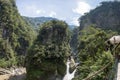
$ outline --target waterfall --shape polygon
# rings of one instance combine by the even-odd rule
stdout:
[[[67,68],[66,70],[66,74],[63,79],[64,80],[72,80],[74,78],[76,70],[78,69],[76,67],[72,73],[69,72],[70,67],[70,63],[72,63],[68,60],[66,64]],[[77,63],[74,65],[77,66],[79,64]]]

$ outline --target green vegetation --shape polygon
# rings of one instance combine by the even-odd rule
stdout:
[[[72,51],[75,52],[80,62],[80,67],[78,67],[78,74],[76,78],[73,80],[81,80],[88,76],[97,71],[110,62],[111,64],[104,70],[96,76],[91,79],[94,80],[108,80],[111,74],[111,71],[113,67],[113,63],[114,59],[110,52],[111,51],[106,52],[106,46],[105,41],[112,36],[120,33],[120,27],[119,29],[120,23],[120,13],[119,15],[120,9],[120,2],[102,2],[100,6],[91,11],[80,18],[80,27],[75,29],[74,30],[70,32],[68,28],[68,26],[64,21],[60,21],[56,19],[52,18],[47,18],[47,19],[43,17],[39,18],[35,18],[21,17],[19,13],[18,12],[15,2],[15,0],[0,0],[0,67],[6,68],[7,67],[18,66],[22,66],[26,64],[27,72],[27,80],[55,80],[56,76],[60,79],[62,79],[65,74],[66,66],[65,64],[67,59],[70,54],[71,50],[70,51],[70,46],[71,44]],[[34,30],[34,29],[38,29],[38,24],[40,28],[38,32],[38,36],[35,35],[37,35]],[[115,50],[120,51],[120,47],[119,47]],[[71,25],[71,31],[74,26]],[[72,38],[70,41],[70,37]]]
[[[23,18],[27,23],[31,25],[32,28],[33,26],[33,30],[34,28],[37,32],[39,29],[40,24],[41,25],[45,22],[47,22],[53,20],[58,20],[56,18],[48,17],[27,17],[23,16]]]
[[[0,0],[0,67],[4,67],[2,66],[9,67],[17,64],[16,58],[22,55],[25,55],[29,46],[31,45],[33,40],[35,36],[34,32],[29,26],[22,18],[18,12],[17,9],[16,5],[14,0]]]
[[[88,13],[81,17],[79,21],[80,21],[80,29],[83,29],[84,27],[88,27],[88,26],[93,24],[94,25],[100,28],[107,30],[117,31],[120,32],[120,27],[119,29],[120,23],[119,24],[120,20],[120,13],[119,15],[120,9],[120,2],[118,1],[119,2],[114,1],[116,2],[110,1],[112,2],[105,1],[107,2],[102,2],[101,5],[92,10]]]
[[[38,32],[39,32],[39,29],[40,25],[41,25],[46,22],[53,20],[58,20],[58,19],[50,17],[29,17],[23,16],[23,19],[28,23],[26,24],[30,24],[33,29]],[[69,29],[72,31],[76,26],[74,25],[69,25]]]
[[[61,21],[52,20],[52,21],[47,22],[42,25],[36,40],[35,39],[34,43],[29,50],[26,59],[27,57],[27,79],[30,80],[34,80],[32,79],[39,80],[37,79],[42,80],[54,80],[56,75],[61,77],[62,78],[64,76],[65,72],[65,67],[66,69],[65,64],[66,60],[69,55],[70,51],[69,41],[70,37],[69,35],[68,26],[65,22]]]
[[[79,38],[78,42],[79,40],[79,45],[78,50],[79,54],[78,54],[81,65],[79,68],[78,74],[79,74],[78,78],[74,79],[77,80],[79,80],[77,79],[81,80],[83,79],[92,73],[97,71],[102,68],[102,67],[110,62],[111,62],[111,65],[108,67],[98,75],[91,79],[94,80],[105,80],[109,78],[110,76],[111,71],[110,73],[111,69],[112,70],[113,57],[110,52],[106,52],[105,49],[106,49],[105,42],[105,41],[112,35],[118,34],[116,32],[106,31],[105,33],[105,31],[98,28],[96,28],[91,26],[86,28],[85,28],[81,31],[80,32]]]
[[[71,37],[70,44],[71,50],[73,53],[77,53],[78,49],[77,50],[78,44],[78,39],[79,27],[75,28],[74,28],[71,33]]]
[[[81,63],[81,67],[80,65],[78,72],[78,78],[77,76],[75,80],[81,80],[85,78],[95,72],[99,70],[104,66],[111,62],[112,64],[104,70],[99,74],[91,79],[94,80],[109,80],[110,76],[112,76],[113,78],[112,72],[111,72],[114,65],[113,65],[113,61],[115,61],[113,57],[109,51],[107,53],[106,50],[106,46],[105,41],[114,35],[118,35],[120,31],[120,13],[119,15],[120,2],[116,2],[117,1],[113,2],[102,2],[101,5],[92,10],[88,13],[87,13],[79,19],[80,25],[79,30],[80,28],[78,39],[78,53],[79,59]],[[119,48],[117,48],[117,51],[119,51]],[[90,26],[91,24],[92,26],[92,27]]]

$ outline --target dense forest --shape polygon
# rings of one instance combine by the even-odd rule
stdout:
[[[37,32],[39,32],[40,26],[41,25],[46,22],[53,20],[59,20],[57,18],[47,17],[29,17],[23,16],[23,19],[29,24],[30,24],[31,27]],[[76,26],[74,25],[69,25],[69,29],[73,30]]]
[[[65,62],[67,58],[70,54],[70,48],[69,43],[70,37],[68,29],[68,25],[64,22],[60,21],[56,21],[52,20],[54,21],[47,22],[43,24],[39,32],[39,36],[38,34],[36,41],[35,39],[33,46],[31,48],[28,52],[27,59],[27,70],[28,74],[27,79],[29,80],[33,80],[33,77],[36,80],[55,80],[57,75],[59,77],[62,79],[62,78],[65,74]]]
[[[25,55],[29,46],[31,45],[33,40],[34,40],[35,34],[33,29],[29,27],[29,26],[23,19],[18,12],[16,5],[14,0],[0,0],[0,67],[8,67],[16,65],[20,60],[18,59],[23,58],[24,58]]]
[[[79,67],[78,74],[81,76],[77,76],[79,77],[74,80],[78,80],[77,79],[81,80],[87,77],[87,76],[92,74],[100,69],[104,66],[108,64],[110,61],[111,63],[112,64],[108,67],[98,75],[93,78],[92,80],[107,80],[105,79],[109,80],[109,77],[113,75],[111,75],[112,69],[112,67],[114,59],[110,51],[106,51],[105,41],[112,35],[116,35],[117,33],[118,32],[107,31],[101,30],[103,29],[92,27],[94,26],[88,26],[90,27],[86,27],[84,30],[80,31],[80,35],[78,37],[78,54],[77,54],[81,63],[81,66]]]
[[[92,80],[113,80],[115,73],[112,71],[115,65],[114,64],[114,58],[110,51],[106,51],[106,45],[105,41],[111,37],[111,36],[118,35],[119,33],[119,27],[120,21],[119,16],[120,18],[119,12],[119,8],[120,2],[116,2],[117,1],[113,2],[102,2],[101,5],[92,10],[88,13],[79,18],[80,28],[79,26],[78,41],[78,47],[77,47],[79,59],[81,62],[81,66],[80,66],[78,71],[78,75],[75,80],[82,80],[98,71],[104,66],[111,62],[111,65],[110,65],[104,70],[96,76],[92,77]],[[117,50],[119,51],[119,47]]]
[[[37,31],[39,30],[39,26],[43,24],[45,22],[53,20],[58,20],[56,18],[48,17],[27,17],[23,16],[23,18],[27,23],[31,25],[31,27]]]
[[[72,55],[75,61],[79,62],[80,64],[81,65],[77,66],[77,71],[73,80],[82,80],[84,79],[95,72],[98,71],[104,66],[110,63],[111,64],[96,76],[92,77],[92,79],[90,80],[113,80],[114,76],[113,70],[114,64],[114,58],[110,51],[106,51],[106,43],[105,43],[108,39],[114,35],[119,35],[120,28],[120,13],[119,15],[120,9],[120,2],[102,2],[101,5],[92,10],[81,17],[79,19],[80,26],[76,27],[78,28],[70,29],[69,25],[64,21],[54,18],[47,18],[47,19],[43,17],[35,18],[31,18],[23,16],[20,15],[17,9],[16,5],[15,0],[0,0],[0,68],[10,68],[15,66],[16,67],[20,66],[21,67],[26,67],[26,80],[62,80],[63,78],[66,73],[66,63],[69,57]],[[71,71],[71,73],[74,69],[72,66]],[[120,50],[119,46],[118,48],[118,52]]]

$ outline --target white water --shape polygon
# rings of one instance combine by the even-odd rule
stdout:
[[[66,70],[66,74],[63,79],[64,80],[71,80],[75,77],[75,73],[77,69],[76,67],[75,70],[71,73],[69,71],[70,67],[70,63],[72,63],[68,60],[66,64],[67,68]],[[77,62],[76,66],[79,64]]]
[[[12,67],[11,72],[10,74],[14,76],[15,75],[21,75],[25,73],[26,73],[26,69],[24,68],[13,68]]]

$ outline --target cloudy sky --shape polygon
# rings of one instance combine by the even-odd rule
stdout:
[[[58,18],[58,19],[66,21],[69,24],[76,25],[80,25],[78,23],[78,18],[85,13],[90,11],[90,10],[95,8],[95,7],[99,5],[100,2],[105,1],[111,1],[109,0],[16,0],[16,2],[19,12],[22,16],[37,17],[43,17],[41,16],[50,17]]]

